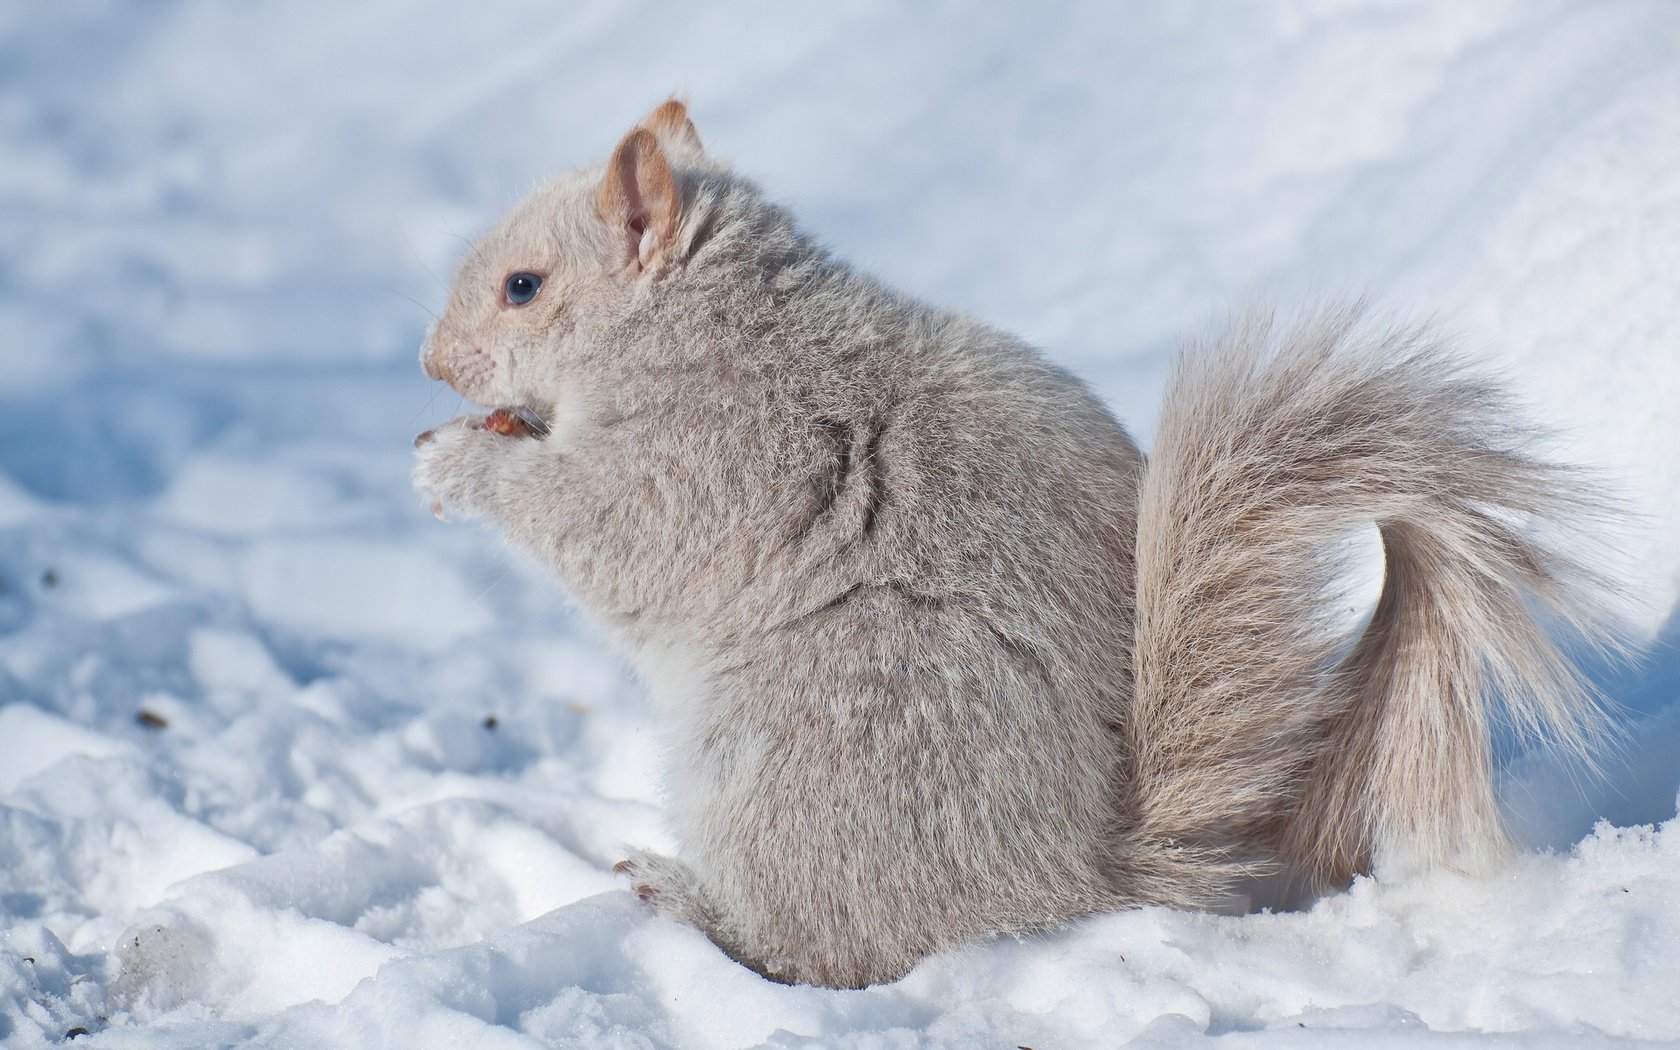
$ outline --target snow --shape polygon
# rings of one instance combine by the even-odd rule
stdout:
[[[86,0],[0,9],[0,1043],[128,1047],[277,1046],[1188,1046],[1618,1045],[1680,1036],[1680,295],[1680,9],[1668,1],[1362,0],[949,8],[890,4],[360,4],[308,10],[270,0],[132,5]],[[937,956],[896,984],[848,993],[770,984],[726,960],[697,933],[651,917],[608,872],[627,844],[664,848],[656,720],[643,693],[543,574],[479,529],[439,525],[408,489],[409,438],[460,408],[419,374],[413,355],[467,238],[543,175],[602,156],[626,128],[673,89],[687,94],[707,145],[757,177],[845,255],[910,291],[1022,332],[1088,379],[1147,439],[1172,347],[1248,302],[1375,292],[1388,307],[1437,320],[1512,377],[1568,456],[1612,478],[1624,507],[1603,537],[1651,654],[1598,675],[1620,707],[1625,741],[1596,779],[1542,754],[1512,759],[1502,797],[1528,851],[1495,876],[1384,875],[1296,912],[1214,915],[1147,909]]]
[[[100,758],[122,753],[125,749],[121,743],[54,716],[26,703],[13,703],[0,708],[0,790],[10,792],[32,776],[74,755]]]

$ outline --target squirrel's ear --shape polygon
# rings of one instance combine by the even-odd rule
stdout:
[[[680,212],[680,197],[665,153],[655,135],[644,127],[638,127],[625,136],[614,151],[596,198],[597,210],[609,226],[623,234],[626,260],[640,269],[647,269],[665,258],[672,244]]]
[[[641,122],[641,126],[651,131],[666,147],[702,155],[704,150],[701,140],[683,102],[673,97],[669,99],[656,108]]]

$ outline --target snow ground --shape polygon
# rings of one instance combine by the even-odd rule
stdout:
[[[86,1029],[90,1046],[1104,1046],[1605,1045],[1680,1038],[1680,333],[1680,8],[1669,2],[1382,0],[905,9],[904,5],[450,4],[78,3],[0,6],[0,1044],[37,1047]],[[408,438],[459,407],[419,375],[413,355],[462,242],[543,174],[597,157],[672,88],[687,94],[710,147],[755,174],[847,255],[907,289],[1023,332],[1084,375],[1146,436],[1172,346],[1246,300],[1374,290],[1395,308],[1432,314],[1510,372],[1573,457],[1613,475],[1630,508],[1614,545],[1639,624],[1659,642],[1642,666],[1604,673],[1629,735],[1602,778],[1584,781],[1539,755],[1513,763],[1505,799],[1532,851],[1500,876],[1369,879],[1305,912],[1234,917],[1146,910],[931,959],[899,984],[852,993],[772,986],[726,961],[695,933],[649,918],[606,872],[624,842],[661,846],[656,734],[642,695],[542,576],[475,529],[438,526],[408,490]]]

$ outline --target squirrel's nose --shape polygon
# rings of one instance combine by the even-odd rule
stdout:
[[[436,346],[433,339],[428,338],[422,346],[421,351],[421,363],[424,374],[433,380],[448,381],[450,377],[450,371],[445,366],[446,355]]]
[[[435,318],[428,327],[419,349],[419,356],[423,372],[427,377],[437,380],[443,379],[438,366],[440,356],[436,346],[439,323]]]

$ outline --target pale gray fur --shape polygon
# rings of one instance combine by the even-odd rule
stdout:
[[[1525,516],[1588,510],[1563,474],[1528,458],[1496,392],[1408,334],[1360,336],[1351,312],[1287,333],[1256,324],[1186,357],[1173,383],[1151,469],[1124,430],[1081,383],[1011,336],[898,294],[830,257],[751,184],[704,154],[680,107],[668,102],[609,162],[542,187],[473,247],[423,355],[427,370],[479,403],[533,409],[554,428],[542,439],[501,436],[466,418],[432,433],[417,449],[416,486],[444,506],[491,519],[546,564],[642,671],[670,735],[666,790],[682,861],[636,853],[622,867],[661,912],[700,926],[732,956],[776,979],[850,987],[897,978],[928,952],[988,934],[1038,930],[1093,912],[1154,902],[1191,905],[1216,901],[1237,873],[1274,862],[1340,878],[1389,848],[1431,863],[1474,863],[1501,837],[1490,794],[1484,703],[1490,684],[1504,688],[1521,720],[1579,743],[1594,734],[1594,709],[1524,604],[1525,595],[1569,613],[1576,574],[1517,528]],[[1380,611],[1339,669],[1326,600],[1332,540],[1370,520],[1383,524],[1391,570]],[[510,308],[501,281],[519,269],[546,274],[538,299]],[[661,227],[659,174],[667,163],[676,209]]]
[[[1574,530],[1602,514],[1606,502],[1577,476],[1534,457],[1534,437],[1504,391],[1418,331],[1364,323],[1356,306],[1281,332],[1269,319],[1254,317],[1182,357],[1169,392],[1140,504],[1136,734],[1141,826],[1180,841],[1243,842],[1261,855],[1274,854],[1327,882],[1367,869],[1373,850],[1392,863],[1482,866],[1506,849],[1490,772],[1489,697],[1497,695],[1518,730],[1547,736],[1589,759],[1606,725],[1595,695],[1547,635],[1547,623],[1595,649],[1616,646],[1593,573],[1536,537]],[[1339,662],[1334,605],[1325,598],[1342,566],[1329,545],[1374,522],[1383,540],[1386,582],[1371,621],[1346,659]]]

